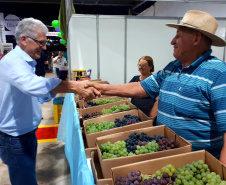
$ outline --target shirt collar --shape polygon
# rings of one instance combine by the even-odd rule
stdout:
[[[202,63],[205,59],[211,55],[212,51],[212,49],[211,49],[206,52],[194,62],[189,66],[191,66],[195,68],[196,67]]]
[[[21,47],[17,45],[15,48],[15,52],[19,55],[26,61],[29,63],[32,62],[30,63],[35,63],[36,65],[36,61],[29,56],[25,51],[21,49]]]
[[[206,52],[200,57],[190,65],[185,68],[189,68],[191,66],[195,68],[196,67],[202,63],[205,59],[211,55],[212,51],[212,49],[211,49]],[[174,64],[177,68],[181,68],[182,66],[181,61],[180,63],[177,59],[176,62]]]

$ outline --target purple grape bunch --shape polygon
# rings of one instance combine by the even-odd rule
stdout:
[[[103,114],[99,111],[94,111],[93,113],[89,114],[87,113],[83,115],[83,119],[87,119],[94,118],[100,115],[101,115]]]

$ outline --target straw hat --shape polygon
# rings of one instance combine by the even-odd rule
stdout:
[[[187,27],[198,31],[202,33],[206,36],[212,40],[212,45],[217,46],[225,46],[226,44],[224,40],[219,37],[215,35],[215,33],[218,27],[218,23],[216,19],[211,15],[208,13],[202,11],[194,10],[189,10],[191,11],[187,11],[182,20],[180,24],[165,24],[170,27],[179,28],[180,26],[185,27]]]

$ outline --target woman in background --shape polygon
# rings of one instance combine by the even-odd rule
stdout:
[[[133,104],[144,113],[148,116],[150,117],[154,120],[157,116],[158,101],[158,97],[155,99],[150,98],[152,97],[148,97],[144,98],[131,98],[131,103]],[[149,56],[144,56],[140,58],[137,67],[138,65],[138,71],[139,71],[141,75],[134,76],[130,81],[130,83],[133,82],[138,82],[142,81],[153,74],[151,73],[154,72],[154,68],[153,59]]]

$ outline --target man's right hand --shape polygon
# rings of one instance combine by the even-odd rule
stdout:
[[[95,85],[91,86],[88,81],[75,81],[76,83],[76,93],[80,95],[80,97],[81,97],[86,101],[88,101],[96,98],[96,97],[101,95],[100,90],[99,92],[97,85],[95,88]]]
[[[85,88],[92,87],[96,89],[100,92],[102,92],[102,88],[101,84],[93,82],[87,81],[86,80],[85,87]]]
[[[91,86],[89,87],[86,85],[88,81],[62,81],[56,88],[51,91],[52,94],[63,93],[72,93],[77,94],[82,97],[85,101],[89,101],[96,98],[96,96],[100,96],[102,94],[98,90]]]

